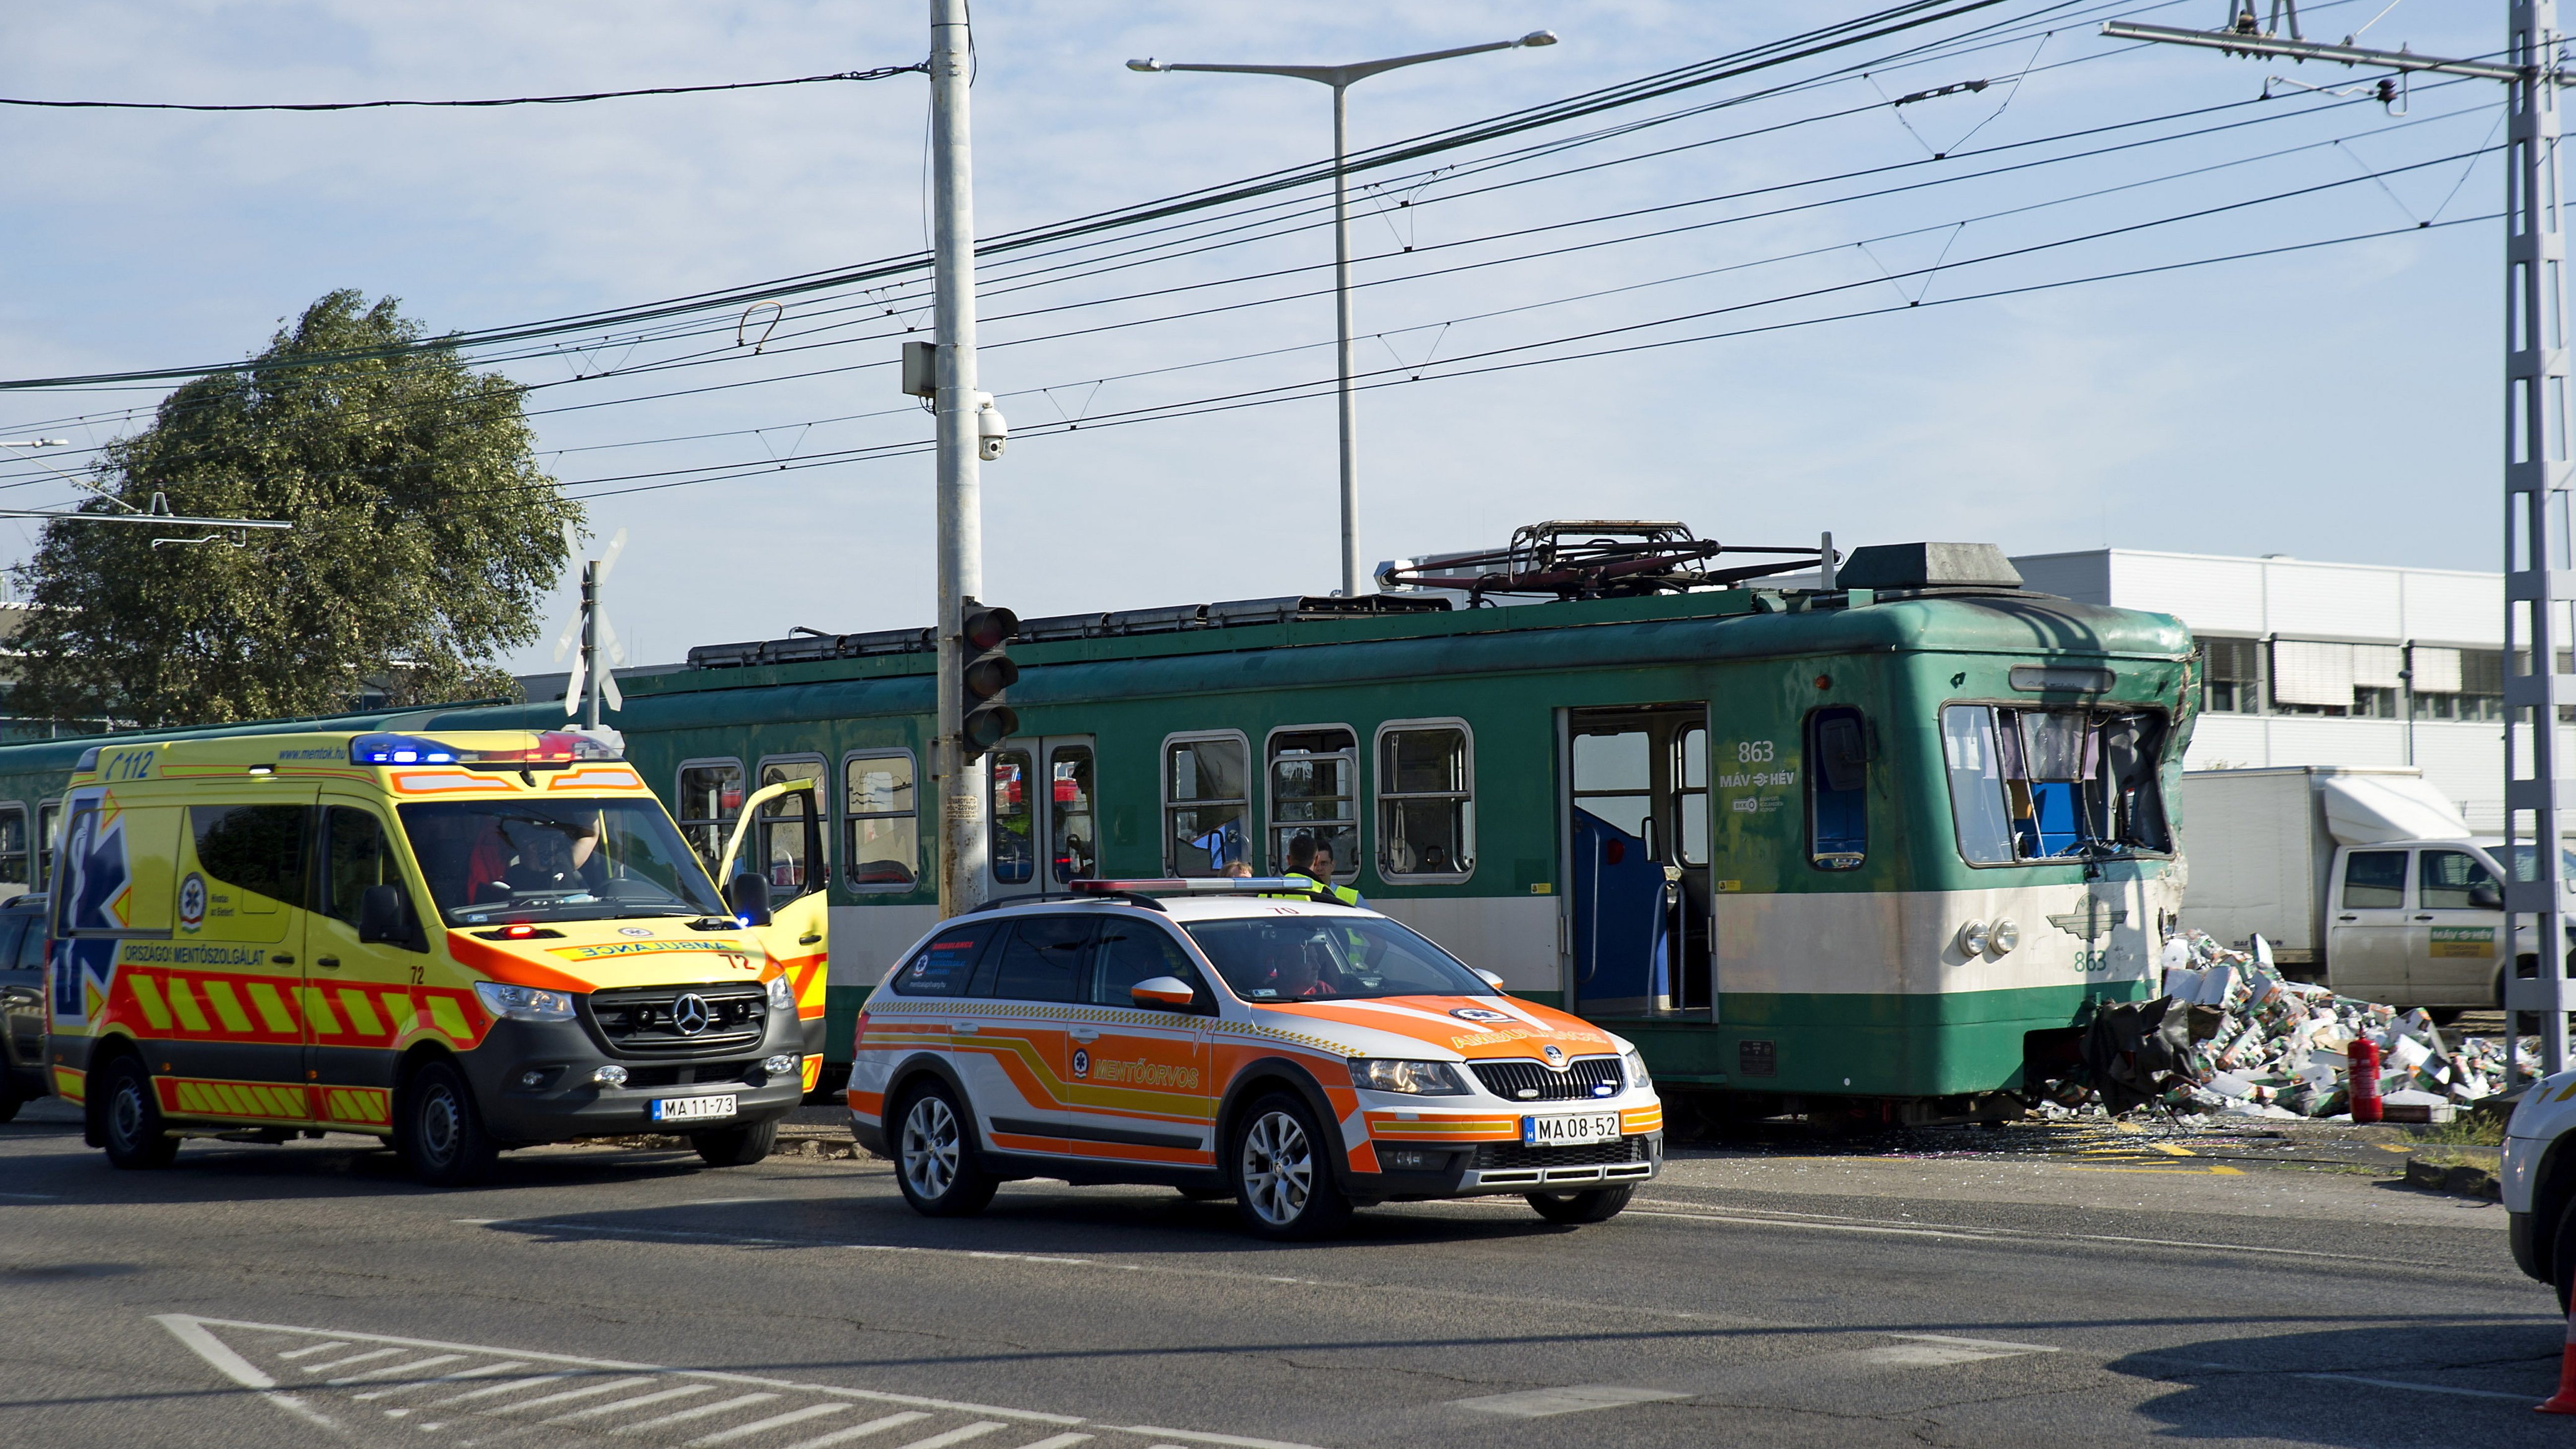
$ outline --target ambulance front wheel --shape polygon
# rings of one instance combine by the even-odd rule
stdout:
[[[433,1060],[420,1067],[401,1096],[395,1123],[396,1146],[416,1180],[432,1187],[468,1186],[483,1179],[497,1159],[498,1146],[483,1124],[466,1081],[451,1063]]]
[[[179,1141],[167,1135],[150,1078],[142,1062],[131,1056],[119,1056],[109,1064],[101,1098],[101,1136],[107,1157],[114,1167],[127,1170],[167,1168],[176,1158]]]
[[[697,1132],[692,1138],[693,1148],[708,1165],[716,1167],[734,1167],[754,1165],[769,1156],[774,1149],[779,1122],[773,1119],[751,1126]]]
[[[1619,1214],[1628,1204],[1633,1192],[1633,1185],[1622,1185],[1617,1187],[1572,1192],[1527,1194],[1526,1199],[1536,1212],[1551,1223],[1573,1225],[1604,1222]]]

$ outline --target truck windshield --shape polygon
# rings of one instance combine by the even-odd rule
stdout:
[[[699,916],[727,914],[710,880],[657,803],[625,798],[427,802],[400,805],[400,817],[442,916],[449,924],[676,915]]]
[[[2513,847],[2515,879],[2529,882],[2537,878],[2535,850],[2531,844],[2518,844]],[[2576,882],[2576,850],[2570,850],[2562,845],[2561,856],[2561,881]]]
[[[1251,1003],[1309,1002],[1412,995],[1483,996],[1495,994],[1491,985],[1433,943],[1395,922],[1381,918],[1271,917],[1191,922],[1183,927],[1237,995]]]
[[[2100,709],[1948,705],[1941,712],[1943,744],[1960,852],[1971,864],[1998,865],[2045,860],[2098,859],[2169,850],[2169,836],[2157,781],[2163,733],[2163,718],[2152,713]]]

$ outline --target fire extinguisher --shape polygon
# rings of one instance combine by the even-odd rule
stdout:
[[[2381,1052],[2377,1044],[2367,1039],[2356,1039],[2349,1048],[2349,1094],[2351,1118],[2355,1124],[2379,1123],[2384,1118],[2380,1082]]]

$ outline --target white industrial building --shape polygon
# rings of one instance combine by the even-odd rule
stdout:
[[[2413,765],[2457,803],[2474,830],[2500,833],[2503,825],[2503,588],[2497,573],[2322,563],[2277,556],[2250,558],[2113,549],[2015,557],[2028,587],[2076,600],[2172,614],[2190,627],[2204,653],[2203,712],[2186,759],[2192,769],[2301,765]]]

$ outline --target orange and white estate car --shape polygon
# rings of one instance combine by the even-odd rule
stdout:
[[[848,1099],[859,1143],[896,1163],[901,1190],[918,1212],[941,1216],[980,1212],[1003,1180],[1044,1176],[1079,1183],[1164,1183],[1198,1199],[1235,1198],[1246,1227],[1268,1237],[1307,1237],[1336,1228],[1356,1205],[1512,1193],[1558,1223],[1602,1222],[1662,1166],[1662,1109],[1639,1056],[1627,1042],[1563,1012],[1516,999],[1421,935],[1375,912],[1315,898],[1311,881],[1239,879],[1073,882],[1080,896],[981,910],[945,922],[910,949],[871,995],[859,1017]]]

